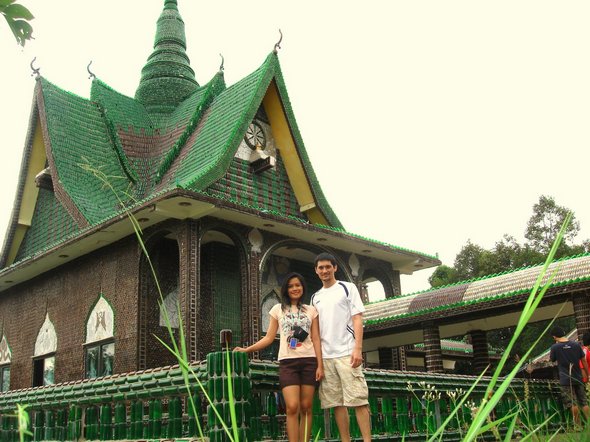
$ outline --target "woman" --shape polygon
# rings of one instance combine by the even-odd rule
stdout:
[[[278,329],[280,333],[280,344],[278,357],[279,363],[279,381],[286,406],[286,418],[287,433],[289,442],[298,442],[309,441],[311,431],[312,415],[311,411],[314,393],[318,382],[323,378],[323,368],[317,311],[314,307],[301,303],[305,293],[305,282],[303,277],[296,273],[291,273],[286,277],[281,289],[281,303],[272,307],[269,313],[270,317],[270,322],[266,335],[256,343],[245,348],[237,347],[233,351],[243,351],[249,353],[263,349],[270,345],[274,340]]]

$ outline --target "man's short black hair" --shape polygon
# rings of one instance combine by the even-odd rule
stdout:
[[[337,263],[335,258],[332,254],[325,252],[323,252],[316,256],[314,263],[314,267],[317,268],[318,262],[321,261],[330,261],[333,266],[337,266]]]
[[[590,332],[587,332],[582,335],[582,339],[583,345],[587,345],[586,346],[590,345]]]
[[[551,331],[551,335],[555,337],[560,338],[565,336],[565,332],[563,328],[559,326],[555,326]]]

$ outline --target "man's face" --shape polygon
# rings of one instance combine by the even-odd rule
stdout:
[[[333,265],[329,260],[322,260],[317,263],[315,269],[316,273],[322,282],[330,282],[335,280],[335,274],[337,270],[337,266]]]

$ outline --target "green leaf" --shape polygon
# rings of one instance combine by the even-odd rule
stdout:
[[[514,415],[514,417],[509,426],[506,432],[504,442],[510,442],[514,433],[516,423],[519,417],[518,412]]]
[[[25,7],[19,4],[10,4],[4,9],[3,13],[8,17],[14,19],[18,19],[31,20],[35,18],[30,11]]]
[[[23,20],[13,20],[6,17],[6,19],[19,45],[24,46],[27,40],[32,39],[32,32],[33,30],[30,24]]]
[[[3,9],[7,6],[13,3],[14,3],[15,0],[0,0],[0,9]]]

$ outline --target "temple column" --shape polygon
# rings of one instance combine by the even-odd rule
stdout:
[[[261,326],[261,283],[262,275],[261,264],[264,242],[264,238],[261,232],[257,229],[252,229],[248,234],[249,253],[248,254],[248,282],[247,299],[246,303],[247,309],[244,316],[247,322],[243,330],[248,331],[244,334],[243,345],[250,345],[260,339],[262,331]]]
[[[443,369],[442,352],[441,348],[440,335],[438,326],[431,321],[429,321],[422,324],[423,328],[423,335],[425,351],[425,366],[427,372],[436,373],[442,373]]]
[[[584,292],[574,293],[572,296],[573,309],[578,335],[580,337],[585,333],[590,332],[590,292],[586,291],[582,291]]]
[[[486,332],[482,330],[472,330],[470,333],[472,348],[473,346],[473,367],[475,371],[473,375],[478,375],[482,373],[490,363],[488,347],[487,338]]]
[[[393,362],[392,370],[398,370],[403,371],[407,370],[407,363],[405,347],[404,346],[400,346],[392,349],[392,364]]]
[[[196,221],[190,220],[185,222],[178,236],[179,248],[179,257],[180,261],[179,266],[179,296],[181,307],[183,314],[183,322],[185,338],[190,360],[196,360],[203,359],[205,355],[199,353],[199,327],[197,327],[199,307],[199,279],[200,253],[198,245],[198,225]]]

